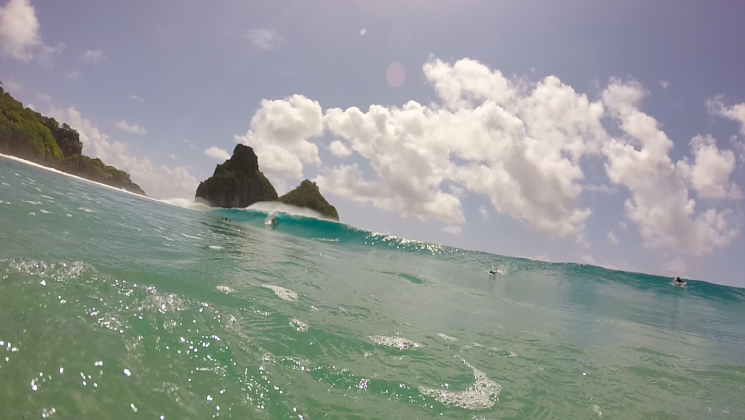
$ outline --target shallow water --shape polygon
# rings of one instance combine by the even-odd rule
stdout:
[[[447,248],[359,230],[340,224],[279,213],[274,229],[265,224],[266,212],[243,210],[198,211],[145,199],[0,158],[0,418],[295,419],[343,418],[348,419],[581,419],[602,418],[659,419],[745,418],[745,295],[744,290],[691,281],[684,290],[670,285],[670,279],[573,264],[553,264]],[[505,274],[490,278],[488,269],[497,267]]]

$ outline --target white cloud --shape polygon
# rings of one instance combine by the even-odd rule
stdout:
[[[739,199],[743,196],[738,186],[730,182],[729,178],[736,166],[735,154],[730,150],[721,151],[717,148],[716,141],[710,136],[695,136],[690,143],[695,161],[692,166],[686,159],[677,163],[678,169],[682,175],[692,186],[697,192],[699,198],[716,199]]]
[[[126,146],[120,142],[110,140],[106,134],[100,132],[94,123],[84,118],[75,108],[71,107],[66,110],[52,108],[48,114],[59,121],[66,122],[80,133],[80,139],[83,144],[83,153],[94,158],[98,158],[107,164],[114,166],[129,173],[133,182],[141,186],[150,197],[159,198],[182,198],[193,197],[198,183],[195,177],[184,167],[172,167],[154,164],[146,157],[138,157],[132,156]]]
[[[69,70],[64,72],[65,77],[71,80],[79,80],[81,77],[80,73],[78,71],[74,70]]]
[[[619,241],[616,236],[614,232],[612,230],[607,233],[608,240],[613,244],[618,244]]]
[[[301,95],[294,95],[284,100],[262,100],[261,107],[252,118],[251,127],[244,136],[235,136],[235,141],[253,147],[259,159],[259,164],[262,171],[271,181],[280,184],[287,180],[298,181],[303,178],[303,168],[305,164],[320,165],[317,145],[308,141],[309,138],[316,137],[323,134],[323,116],[320,104]]]
[[[733,152],[719,149],[710,138],[700,136],[691,141],[691,158],[673,162],[668,155],[673,145],[655,119],[639,111],[638,104],[647,93],[637,82],[623,83],[613,78],[596,102],[551,75],[533,84],[521,79],[509,79],[475,60],[465,59],[449,64],[433,58],[423,66],[424,75],[437,95],[438,101],[425,105],[410,100],[401,107],[370,106],[364,111],[356,107],[322,110],[320,104],[298,94],[283,100],[264,100],[246,135],[235,139],[256,149],[261,168],[274,183],[301,179],[305,165],[321,165],[316,145],[310,140],[325,133],[338,138],[327,147],[337,156],[352,150],[364,161],[321,169],[315,180],[322,190],[357,203],[366,203],[381,209],[423,221],[434,218],[454,227],[465,223],[460,200],[466,194],[484,194],[497,212],[515,219],[549,237],[569,237],[585,244],[585,223],[592,211],[578,202],[583,190],[611,193],[624,186],[631,196],[625,203],[626,219],[639,225],[645,244],[700,255],[729,244],[740,232],[732,209],[696,208],[696,202],[689,197],[689,188],[701,198],[737,198],[740,190],[731,180]],[[587,185],[580,161],[588,157],[604,163],[611,185]],[[607,116],[623,130],[623,138],[611,138],[601,123]],[[721,203],[708,201],[711,207]]]
[[[48,46],[43,41],[40,34],[40,26],[36,16],[34,7],[30,5],[29,0],[9,0],[0,10],[0,51],[2,55],[9,56],[25,62],[35,59],[41,63],[51,66],[54,55],[60,54],[64,49],[64,44],[60,43],[55,47]]]
[[[479,207],[479,211],[483,219],[487,219],[488,217],[488,212],[486,208],[483,205]]]
[[[745,163],[745,141],[742,141],[737,138],[737,136],[733,136],[729,139],[735,149],[738,153],[738,159],[740,163],[741,168]]]
[[[267,29],[253,29],[248,31],[246,35],[253,46],[257,49],[273,51],[279,48],[284,41],[284,38],[278,34],[275,30]]]
[[[367,31],[366,32],[366,28],[362,28],[364,29],[360,30],[360,36],[364,36],[365,35]]]
[[[461,226],[457,225],[447,225],[441,230],[445,233],[453,235],[457,235],[461,233],[463,231],[462,230]]]
[[[611,139],[605,145],[603,150],[607,157],[606,171],[611,181],[627,187],[631,196],[625,203],[626,217],[640,226],[641,234],[647,245],[662,248],[671,248],[683,253],[698,255],[709,253],[730,243],[739,234],[739,227],[730,208],[721,210],[710,208],[696,214],[696,202],[689,197],[687,182],[689,172],[678,168],[685,165],[685,161],[679,165],[674,164],[668,154],[674,143],[659,128],[656,120],[638,109],[639,102],[649,93],[635,81],[625,83],[613,78],[602,94],[604,104],[627,137],[622,139]],[[698,186],[707,194],[716,194],[717,189],[711,186],[721,184],[721,175],[709,176],[708,163],[702,163],[703,175],[698,176]],[[713,150],[704,152],[719,156],[723,154],[712,143],[693,139],[694,153],[701,153],[700,143]]]
[[[190,147],[192,150],[196,150],[197,148],[197,146],[193,144],[191,144]]]
[[[169,157],[174,160],[175,160],[177,159],[175,155],[173,154],[169,154]]]
[[[100,50],[86,50],[82,56],[83,60],[93,65],[97,65],[101,62],[106,59],[105,54]]]
[[[25,106],[33,111],[35,111],[35,106],[31,104],[28,104]]]
[[[126,132],[134,134],[145,134],[146,130],[142,127],[135,123],[130,124],[125,121],[127,120],[121,120],[119,121],[114,121],[114,126],[119,129]]]
[[[37,93],[37,97],[43,102],[49,102],[51,101],[51,97],[49,95],[42,93],[38,92],[40,93]]]
[[[661,86],[665,89],[669,86],[669,82],[666,80],[660,80],[659,82]]]
[[[24,89],[22,84],[11,79],[10,80],[4,81],[4,87],[5,87],[7,91],[14,92],[20,92]]]
[[[145,101],[144,100],[143,98],[137,95],[133,94],[129,95],[127,95],[127,98],[135,100],[141,102]]]
[[[231,156],[226,150],[213,146],[203,151],[203,153],[207,156],[220,160],[229,160]]]
[[[332,154],[338,157],[346,157],[351,155],[352,151],[339,140],[333,140],[329,146],[329,150],[330,150]]]
[[[553,76],[545,78],[529,93],[519,93],[525,89],[476,61],[465,59],[452,65],[434,59],[423,66],[425,75],[432,85],[446,108],[435,105],[425,106],[411,100],[401,108],[372,105],[365,113],[357,108],[327,110],[325,120],[328,130],[350,143],[353,149],[368,160],[378,178],[367,182],[357,168],[345,167],[328,170],[319,179],[332,192],[350,198],[359,192],[354,200],[370,202],[379,207],[426,219],[429,215],[451,224],[464,223],[458,198],[442,191],[440,185],[447,180],[459,184],[467,190],[488,196],[497,211],[525,222],[537,231],[558,237],[581,236],[590,210],[577,208],[575,201],[583,189],[578,183],[584,176],[578,164],[580,157],[587,153],[598,153],[603,140],[607,137],[600,123],[604,107],[598,102],[593,103]],[[340,182],[341,173],[358,175],[363,182],[356,185]],[[368,197],[371,189],[382,196]],[[456,165],[454,158],[464,162]]]
[[[711,99],[707,100],[705,104],[709,113],[714,116],[718,116],[727,118],[740,123],[740,133],[745,136],[745,103],[737,104],[730,107],[726,107],[723,102],[723,98],[721,95]]]

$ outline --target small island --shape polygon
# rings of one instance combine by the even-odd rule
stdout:
[[[332,220],[339,220],[338,212],[321,194],[317,185],[309,180],[305,180],[295,189],[280,197],[270,182],[259,169],[257,156],[252,148],[241,144],[237,144],[230,159],[217,166],[212,177],[200,183],[196,191],[195,198],[210,206],[228,208],[245,208],[257,202],[270,202],[274,201],[293,206],[309,208]]]
[[[83,147],[78,132],[65,123],[60,124],[53,118],[46,117],[23,105],[4,90],[0,81],[0,153],[13,156],[52,168],[93,181],[145,196],[143,189],[132,181],[129,174],[112,166],[105,165],[99,158],[91,158],[82,154]],[[289,205],[311,209],[330,219],[339,220],[337,209],[327,202],[314,182],[305,180],[295,189],[280,197],[271,183],[259,169],[257,156],[251,147],[237,144],[230,159],[217,166],[212,177],[200,183],[196,191],[195,198],[213,207],[232,208],[245,208],[257,202],[278,202]]]
[[[94,159],[82,154],[83,146],[79,139],[79,133],[65,123],[61,125],[53,118],[46,117],[30,109],[24,107],[0,86],[0,153],[17,157],[93,181],[145,196],[145,192],[136,184],[132,182],[128,173],[105,164],[98,158]]]

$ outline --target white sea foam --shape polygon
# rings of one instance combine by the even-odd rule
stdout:
[[[438,333],[437,335],[441,338],[448,341],[454,341],[452,342],[458,341],[458,339],[447,335],[442,333]]]
[[[90,209],[82,207],[80,207],[77,209],[85,212],[88,213],[93,213],[94,211]]]
[[[297,331],[301,332],[305,332],[308,331],[308,325],[305,323],[295,318],[293,318],[290,322],[290,326],[294,327]]]
[[[301,216],[315,218],[325,220],[333,220],[311,209],[302,207],[298,207],[277,202],[256,202],[245,209],[269,213],[282,213],[297,216]]]
[[[288,301],[292,301],[294,302],[298,300],[298,295],[294,292],[292,290],[277,286],[273,285],[263,285],[262,287],[269,289],[274,291],[275,295],[284,300]]]
[[[158,200],[163,203],[177,207],[198,211],[208,211],[212,209],[211,207],[203,203],[195,201],[194,199],[186,198],[173,198],[169,199]]]
[[[23,202],[33,205],[41,205],[42,203],[37,201],[21,200]]]
[[[195,239],[201,239],[201,238],[194,236],[192,236],[187,234],[181,233],[181,236],[188,238]]]
[[[217,290],[227,294],[233,293],[236,291],[230,287],[222,285],[218,285],[217,287],[216,285]]]
[[[491,408],[494,404],[501,390],[501,386],[487,377],[485,373],[475,368],[466,361],[461,359],[465,365],[472,369],[475,381],[474,385],[461,392],[455,392],[443,389],[437,389],[425,387],[420,387],[419,391],[423,394],[434,398],[439,402],[446,405],[451,405],[470,410],[478,410]]]
[[[42,209],[40,209],[40,212],[44,214],[49,214],[52,212]]]
[[[419,344],[405,338],[401,337],[375,336],[370,336],[369,338],[374,344],[379,345],[395,348],[403,349],[416,348],[420,348]]]
[[[215,250],[221,250],[222,248],[221,246],[213,245],[209,245],[208,248]]]

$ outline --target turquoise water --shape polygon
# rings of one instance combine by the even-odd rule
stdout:
[[[685,289],[672,286],[669,278],[613,271],[586,265],[546,263],[448,248],[354,229],[337,223],[279,213],[275,228],[265,225],[267,214],[259,211],[190,209],[135,196],[0,158],[0,418],[120,419],[175,419],[235,418],[242,419],[738,419],[745,418],[745,299],[744,290],[691,281]],[[489,277],[489,268],[499,268],[503,275]]]

